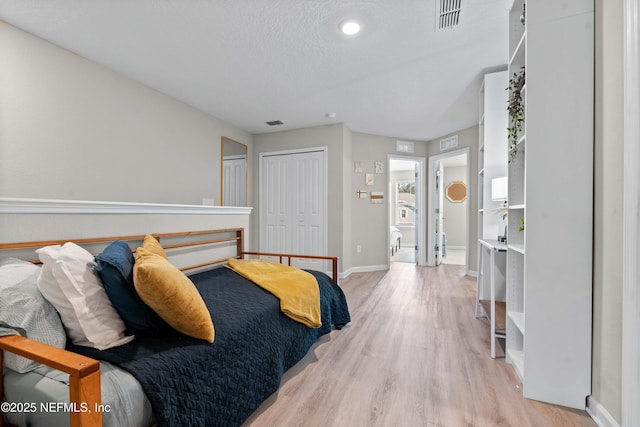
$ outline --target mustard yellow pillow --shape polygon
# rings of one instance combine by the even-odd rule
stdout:
[[[158,255],[168,260],[168,258],[164,249],[157,239],[153,235],[147,234],[144,239],[142,243],[141,247],[144,248],[150,252]]]
[[[135,289],[142,300],[173,328],[186,335],[213,343],[215,334],[214,328],[210,313],[197,289],[188,277],[163,257],[150,251],[143,247],[139,247],[136,252],[136,259],[133,272]]]

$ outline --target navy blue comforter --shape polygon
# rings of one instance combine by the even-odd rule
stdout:
[[[321,299],[322,328],[312,329],[292,320],[280,312],[278,300],[266,291],[227,268],[219,268],[190,276],[209,308],[215,329],[215,342],[211,344],[176,333],[160,337],[138,337],[129,344],[104,351],[75,346],[71,350],[98,359],[110,362],[130,372],[141,383],[160,426],[240,426],[264,400],[278,389],[283,373],[301,359],[319,337],[331,331],[333,324],[339,328],[350,321],[346,299],[341,289],[323,273],[310,271],[318,281]]]

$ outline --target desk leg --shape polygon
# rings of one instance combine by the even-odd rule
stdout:
[[[480,302],[481,288],[484,283],[484,265],[483,258],[485,249],[484,245],[479,245],[479,257],[478,276],[476,290],[476,298],[475,317],[479,318],[483,316],[481,307],[480,306]]]
[[[490,291],[491,297],[490,312],[491,310],[490,319],[490,324],[491,332],[490,336],[491,342],[491,357],[495,359],[496,357],[496,325],[495,300],[496,296],[495,285],[495,250],[491,250],[491,268]]]

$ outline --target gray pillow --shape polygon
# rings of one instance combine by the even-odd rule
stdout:
[[[66,343],[66,333],[56,310],[42,295],[37,287],[37,281],[40,271],[39,267],[29,262],[13,258],[0,259],[0,336],[13,335],[19,335],[60,348],[64,348]],[[28,359],[5,351],[4,366],[17,372],[24,373],[35,369],[42,365]]]

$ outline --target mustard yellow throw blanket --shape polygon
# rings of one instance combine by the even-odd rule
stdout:
[[[318,283],[313,275],[297,268],[258,259],[238,259],[230,258],[227,267],[255,283],[275,296],[280,300],[280,307],[282,312],[289,317],[311,328],[317,328],[321,327],[320,297]]]

